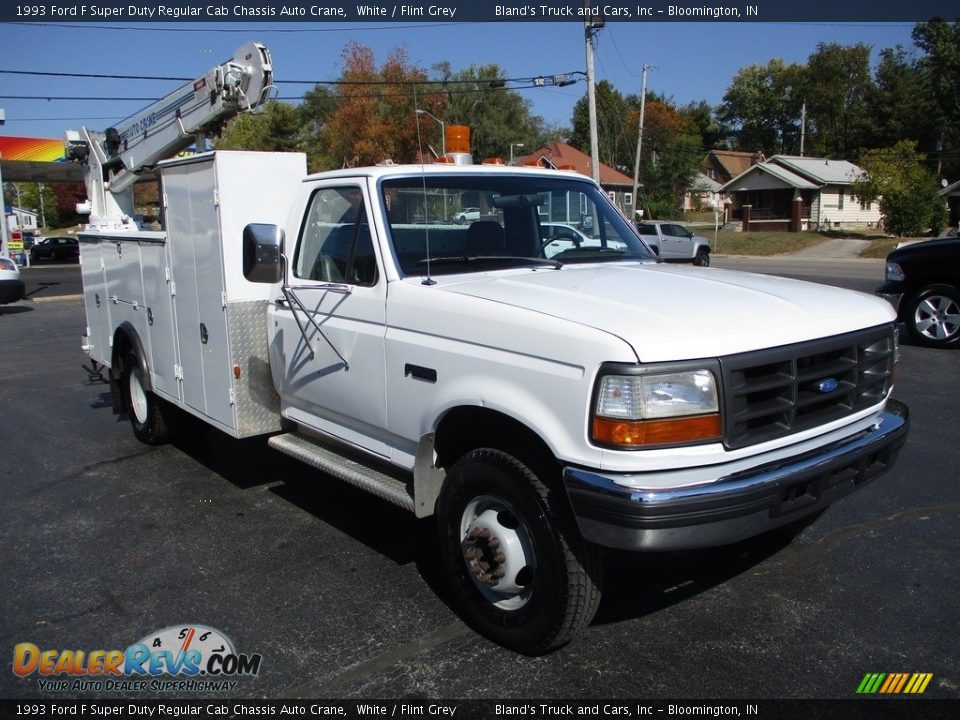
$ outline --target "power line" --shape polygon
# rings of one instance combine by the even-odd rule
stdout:
[[[0,99],[11,100],[74,101],[123,102],[131,101],[146,102],[155,102],[158,98],[152,97],[61,96],[43,95],[0,95]],[[446,95],[483,93],[502,89],[515,91],[530,90],[539,90],[549,86],[538,85],[534,82],[527,85],[521,85],[510,87],[485,87],[461,89],[455,89],[444,91]],[[331,95],[326,97],[333,100],[343,100],[369,98],[383,98],[383,93],[369,94],[351,94]],[[303,96],[297,97],[273,97],[275,101],[298,102],[304,100]],[[415,97],[414,93],[394,94],[398,97]],[[394,85],[399,83],[376,82],[375,85]],[[411,87],[422,83],[410,82]],[[512,79],[510,82],[519,82]]]
[[[550,77],[552,85],[568,84],[569,79],[574,81],[572,76],[585,74],[582,70],[543,76],[515,78],[474,79],[416,80],[281,80],[276,84],[283,85],[373,86],[384,85],[397,85],[401,86],[414,85],[437,85],[441,86],[486,83],[490,84],[511,83],[537,83]],[[190,82],[196,79],[184,77],[131,75],[61,72],[26,70],[8,70],[0,69],[0,74],[73,78],[131,80],[144,81],[167,81]],[[543,86],[542,82],[537,86]]]

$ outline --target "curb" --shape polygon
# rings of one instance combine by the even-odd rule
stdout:
[[[67,301],[78,301],[83,299],[83,294],[74,294],[72,295],[67,295],[43,297],[25,298],[25,300],[29,302],[40,303]]]

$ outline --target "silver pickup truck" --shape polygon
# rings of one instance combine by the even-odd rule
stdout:
[[[696,235],[680,224],[664,221],[649,221],[638,223],[637,229],[641,236],[660,258],[666,261],[677,262],[690,262],[695,265],[704,267],[709,266],[711,249],[709,241],[706,237]]]

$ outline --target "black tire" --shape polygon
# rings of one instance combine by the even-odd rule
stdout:
[[[479,632],[503,646],[525,654],[540,655],[562,647],[593,619],[600,601],[603,559],[599,550],[581,539],[564,498],[546,486],[529,467],[510,455],[497,449],[484,448],[472,451],[455,462],[446,479],[437,510],[443,565],[465,619]]]
[[[126,408],[135,437],[142,442],[149,445],[162,445],[173,439],[169,422],[172,418],[171,407],[149,390],[136,355],[131,352],[126,355],[124,362],[122,384],[123,395]]]
[[[932,285],[921,289],[908,303],[904,311],[903,318],[909,332],[915,341],[925,346],[942,348],[957,344],[960,339],[960,292],[957,288],[947,285]]]
[[[699,249],[696,254],[692,261],[693,265],[703,267],[708,267],[710,264],[710,257],[709,252],[703,249]]]

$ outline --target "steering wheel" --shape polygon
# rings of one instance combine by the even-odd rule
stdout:
[[[543,254],[547,246],[558,240],[567,240],[572,241],[577,249],[581,248],[582,241],[581,237],[571,230],[565,229],[561,229],[556,231],[553,237],[543,240],[540,249],[541,254]]]

